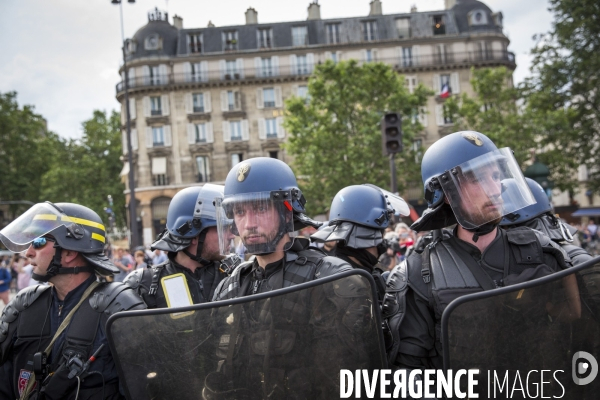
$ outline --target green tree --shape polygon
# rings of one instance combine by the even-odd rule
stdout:
[[[308,101],[297,96],[287,100],[285,126],[290,136],[285,146],[288,152],[294,156],[293,167],[306,197],[308,210],[312,214],[322,213],[328,208],[332,199],[341,188],[354,184],[371,183],[384,188],[389,188],[390,175],[388,159],[382,155],[382,141],[379,123],[384,113],[389,111],[400,112],[404,118],[403,125],[403,136],[404,152],[396,155],[398,175],[398,189],[401,193],[407,183],[419,180],[419,165],[416,161],[416,151],[412,150],[413,137],[424,128],[418,122],[417,113],[432,93],[420,85],[411,94],[405,86],[403,77],[398,75],[390,66],[380,63],[366,63],[360,66],[353,60],[335,63],[329,61],[317,67],[308,84]]]
[[[122,166],[120,159],[122,153],[121,142],[120,117],[118,113],[113,111],[109,117],[105,111],[94,111],[93,116],[90,120],[83,122],[83,138],[75,140],[63,140],[55,149],[53,161],[49,170],[44,176],[42,188],[42,193],[45,199],[55,202],[72,202],[84,205],[94,210],[105,220],[107,219],[104,209],[107,205],[107,196],[112,195],[117,226],[125,226],[125,207],[124,186],[119,177]]]
[[[46,130],[45,122],[41,115],[35,113],[33,107],[26,105],[19,108],[16,91],[7,93],[0,93],[0,201],[25,201],[36,202],[40,201],[40,189],[42,178],[48,167],[48,162],[51,154],[47,149],[58,140],[57,136]],[[12,215],[8,216],[10,220],[29,206],[10,206]]]

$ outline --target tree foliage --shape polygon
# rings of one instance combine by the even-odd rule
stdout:
[[[390,111],[402,113],[403,118],[403,137],[404,151],[396,156],[398,176],[398,189],[401,193],[406,183],[419,180],[420,167],[415,158],[416,152],[412,148],[413,137],[423,128],[413,116],[426,101],[431,92],[420,85],[411,94],[405,86],[403,77],[399,76],[390,66],[380,63],[367,63],[360,65],[354,60],[336,63],[329,61],[317,67],[308,84],[308,101],[297,96],[287,100],[285,126],[289,134],[286,150],[294,156],[293,167],[306,197],[308,210],[312,214],[325,212],[336,193],[344,187],[356,184],[371,183],[387,189],[390,181],[389,160],[382,155],[382,137],[379,124],[384,113]]]
[[[122,151],[121,142],[120,118],[118,113],[113,111],[110,115],[102,111],[94,111],[93,117],[83,123],[83,138],[75,140],[63,140],[56,146],[51,166],[45,175],[42,187],[42,194],[45,199],[55,202],[72,202],[84,205],[94,210],[106,221],[104,209],[107,205],[107,196],[112,195],[117,226],[125,225],[125,198],[123,193],[124,187],[119,176],[122,166],[120,159]]]

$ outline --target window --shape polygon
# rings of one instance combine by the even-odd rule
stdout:
[[[209,160],[207,156],[197,156],[196,159],[196,163],[198,171],[198,182],[210,182],[210,177]]]
[[[330,44],[335,44],[340,43],[340,24],[328,24],[326,25],[327,37],[327,43]]]
[[[195,142],[198,143],[206,143],[207,141],[206,123],[197,123],[195,125],[194,123],[195,138]]]
[[[165,142],[164,134],[164,130],[162,126],[160,127],[152,127],[152,132],[153,146],[157,147],[158,146],[164,146]]]
[[[151,162],[152,176],[154,186],[161,186],[168,185],[167,166],[167,157],[154,157]]]
[[[161,83],[160,70],[159,66],[151,66],[150,68],[149,66],[150,80],[150,84],[153,85],[160,85]]]
[[[204,77],[202,72],[201,63],[191,63],[190,66],[191,69],[190,74],[191,81],[196,82],[200,82],[208,79],[206,78],[208,77]]]
[[[202,93],[195,93],[192,95],[193,101],[193,112],[196,113],[201,113],[205,112],[204,103],[204,94]]]
[[[232,167],[243,161],[243,153],[232,153],[231,156]]]
[[[365,61],[368,62],[374,61],[374,58],[373,51],[369,49],[370,50],[365,50]]]
[[[269,76],[273,76],[273,71],[272,62],[271,58],[261,58],[261,76],[265,77]]]
[[[240,107],[239,96],[239,92],[235,91],[227,91],[227,110],[229,111],[233,111],[238,110],[242,107]]]
[[[297,96],[301,98],[308,99],[308,87],[306,86],[299,86],[298,89]]]
[[[145,45],[144,43],[145,50],[158,50],[160,45],[160,41],[159,36],[158,34],[152,34],[145,39]]]
[[[297,72],[300,76],[301,75],[309,74],[309,68],[308,64],[307,57],[306,55],[300,55],[302,56],[297,56]]]
[[[269,27],[269,29],[258,29],[257,33],[258,43],[258,48],[260,49],[267,48],[271,48],[272,46],[272,31]]]
[[[469,25],[473,26],[482,25],[488,25],[487,16],[484,10],[478,9],[479,10],[474,10],[470,12],[469,11],[468,17]]]
[[[487,60],[492,58],[492,56],[489,42],[483,41],[475,43],[476,55],[476,59],[479,60]]]
[[[441,75],[440,76],[440,91],[439,96],[443,98],[450,97],[448,96],[452,93],[451,84],[451,75],[447,74],[443,74]]]
[[[443,44],[437,44],[435,47],[435,53],[436,63],[440,64],[444,64],[448,62],[448,59],[446,50],[446,46]]]
[[[444,35],[445,33],[445,25],[443,16],[434,16],[433,19],[433,34],[436,35]]]
[[[238,32],[236,31],[227,31],[223,33],[224,51],[233,51],[238,50]]]
[[[308,45],[308,35],[307,28],[306,26],[302,26],[300,27],[292,27],[292,45],[295,46],[303,46]]]
[[[230,121],[230,135],[231,141],[241,141],[242,139],[242,134],[241,121]]]
[[[400,19],[396,19],[396,26],[397,34],[399,39],[404,39],[409,38],[411,37],[410,24],[410,19],[408,18],[398,18]]]
[[[225,79],[237,79],[239,78],[239,74],[237,68],[237,62],[234,60],[227,60],[226,63],[226,68]]]
[[[403,47],[402,50],[402,58],[403,66],[405,67],[409,67],[413,65],[412,47]]]
[[[266,133],[267,140],[268,139],[273,138],[277,138],[277,122],[276,118],[265,119]]]
[[[417,87],[417,77],[415,76],[406,76],[405,79],[405,83],[410,93],[413,93],[415,88]]]
[[[376,21],[365,21],[362,23],[363,39],[365,41],[372,41],[377,40],[377,26]]]
[[[151,116],[158,116],[162,115],[162,111],[161,98],[160,96],[152,96],[150,98],[151,112]]]
[[[168,185],[168,178],[166,174],[159,174],[157,175],[153,175],[153,186],[164,186]]]
[[[266,88],[268,89],[263,89],[263,95],[264,107],[267,108],[272,107],[270,108],[275,107],[276,103],[275,102],[275,92],[274,88]]]
[[[414,139],[412,146],[412,150],[415,154],[415,163],[419,164],[421,162],[422,154],[422,139],[416,139],[415,141]]]
[[[452,116],[446,104],[437,104],[436,107],[436,113],[437,125],[440,126],[451,124],[453,123]]]
[[[271,158],[278,159],[278,151],[269,151],[269,157]]]
[[[188,35],[188,52],[191,53],[202,53],[202,40],[203,42],[202,34],[192,34]]]
[[[335,63],[333,64],[337,64],[339,61],[338,57],[338,53],[336,52],[332,52],[331,55],[331,60]]]

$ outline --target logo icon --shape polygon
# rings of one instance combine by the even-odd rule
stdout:
[[[586,385],[590,383],[595,379],[598,374],[598,363],[596,359],[591,354],[584,351],[580,351],[575,353],[572,359],[572,377],[575,384],[580,385]],[[588,374],[587,377],[579,377],[585,375]]]
[[[463,132],[462,135],[463,137],[473,144],[480,147],[481,146],[483,145],[483,142],[476,133],[472,132]]]
[[[239,182],[243,182],[247,177],[249,174],[251,168],[251,164],[244,163],[239,166],[237,173],[237,178]]]

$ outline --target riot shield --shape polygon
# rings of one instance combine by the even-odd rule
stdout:
[[[340,370],[375,369],[385,368],[385,357],[378,304],[372,277],[363,271],[355,270],[263,294],[181,308],[161,309],[125,312],[112,315],[107,324],[107,334],[123,386],[128,399],[277,399],[338,398],[340,391]]]
[[[456,299],[445,310],[442,319],[442,336],[445,369],[479,369],[479,383],[477,387],[480,398],[535,398],[596,399],[600,390],[600,380],[597,361],[600,357],[600,257],[577,266],[545,277],[516,285],[469,295]]]

